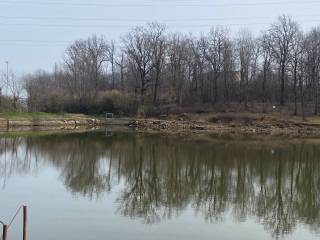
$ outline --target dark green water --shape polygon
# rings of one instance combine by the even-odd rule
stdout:
[[[85,133],[35,134],[8,136],[0,136],[0,220],[9,221],[19,205],[23,203],[29,206],[29,234],[31,240],[76,239],[140,239],[246,239],[318,239],[320,230],[320,140],[291,140],[275,139],[262,141],[258,140],[208,138],[200,140],[180,137],[169,137],[157,135],[98,131]],[[21,239],[21,216],[9,228],[9,239]]]

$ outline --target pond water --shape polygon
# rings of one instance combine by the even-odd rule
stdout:
[[[158,240],[195,239],[241,239],[245,240],[268,239],[319,239],[320,233],[320,140],[291,140],[275,139],[269,140],[231,139],[216,137],[205,137],[196,139],[149,134],[118,132],[95,131],[80,133],[45,133],[4,135],[0,136],[0,219],[9,222],[18,207],[23,203],[29,206],[29,235],[31,240],[82,239],[87,240],[116,239]],[[9,239],[21,239],[22,226],[20,214],[9,228]]]

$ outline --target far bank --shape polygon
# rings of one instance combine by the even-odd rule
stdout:
[[[0,113],[0,130],[14,130],[23,128],[31,130],[37,128],[44,130],[57,129],[73,129],[81,127],[92,128],[104,128],[111,129],[115,127],[120,127],[142,132],[158,132],[166,134],[219,134],[273,136],[279,135],[293,137],[316,137],[320,136],[320,117],[309,117],[305,120],[295,116],[289,115],[284,115],[275,113],[271,114],[262,114],[245,112],[233,113],[185,113],[173,115],[165,115],[158,117],[149,118],[143,117],[122,117],[116,116],[107,120],[105,116],[94,116],[81,114],[55,113],[31,112],[8,112],[6,113]]]
[[[53,113],[35,112],[5,112],[0,114],[0,129],[4,130],[6,129],[24,127],[65,127],[88,126],[96,126],[100,124],[100,121],[96,118],[92,116],[81,114],[73,114],[61,113],[57,114]]]
[[[209,113],[197,114],[185,113],[177,115],[164,116],[160,118],[137,118],[131,121],[128,126],[139,131],[173,133],[197,133],[220,134],[266,135],[279,135],[297,137],[313,136],[314,137],[320,136],[320,117],[310,117],[304,120],[297,116],[276,114],[258,114],[246,112],[241,112],[239,113]]]

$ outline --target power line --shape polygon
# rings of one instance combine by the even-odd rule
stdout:
[[[41,47],[58,47],[62,48],[67,46],[66,45],[54,44],[25,44],[21,43],[17,44],[7,43],[0,43],[0,46],[13,47],[38,47],[36,48]]]
[[[105,25],[85,25],[65,24],[49,24],[29,23],[8,23],[2,22],[1,24],[0,22],[0,27],[7,26],[23,26],[38,27],[42,27],[65,28],[63,27],[70,28],[68,27],[73,28],[75,27],[80,28],[90,28],[94,27],[107,28],[131,28],[137,26],[135,25],[115,25],[111,24]],[[216,24],[206,24],[200,25],[202,24],[196,25],[167,25],[167,27],[176,27],[183,28],[198,27],[202,27],[223,26],[236,26],[257,25],[267,25],[271,23],[269,22],[254,22],[250,23],[236,23]]]
[[[0,27],[9,26],[13,27],[26,26],[33,27],[54,28],[95,28],[93,27],[102,28],[130,28],[135,27],[138,25],[130,24],[123,25],[115,24],[51,24],[43,23],[45,24],[39,23],[16,23],[0,22]],[[169,28],[175,27],[182,28],[194,28],[203,27],[222,26],[226,27],[233,26],[238,26],[259,25],[268,25],[272,23],[270,22],[245,22],[243,23],[232,23],[206,24],[199,24],[175,25],[171,25],[173,24],[165,25]],[[320,20],[320,19],[316,19],[318,20],[308,20],[308,23],[313,22],[317,22],[317,24]]]
[[[42,43],[69,43],[73,41],[68,41],[52,40],[14,40],[10,39],[6,40],[4,39],[0,39],[0,43],[3,42],[14,42],[21,43],[19,42],[28,43],[35,43],[33,42]]]
[[[29,40],[25,39],[23,40],[5,39],[0,39],[0,46],[18,46],[39,47],[66,47],[66,45],[71,44],[73,41],[52,40]]]
[[[246,7],[253,6],[276,5],[285,5],[292,4],[299,5],[304,4],[302,5],[309,4],[320,4],[320,1],[313,0],[305,1],[282,1],[284,2],[276,1],[254,2],[241,3],[215,4],[209,4],[189,3],[169,2],[161,3],[161,2],[133,4],[123,3],[114,4],[98,2],[84,3],[71,2],[53,1],[40,2],[36,1],[8,1],[2,0],[4,1],[0,1],[0,4],[13,5],[54,5],[61,6],[84,7],[103,7],[101,6],[110,7],[122,7],[120,8],[127,7],[133,8],[148,7]]]
[[[269,19],[275,19],[276,17],[277,16],[259,17],[231,17],[201,18],[187,18],[173,19],[175,18],[167,19],[145,19],[123,18],[115,18],[93,17],[72,17],[54,16],[50,17],[46,16],[35,17],[31,16],[6,16],[0,15],[0,19],[13,19],[36,20],[60,20],[83,21],[105,21],[136,22],[146,22],[155,21],[164,22],[195,21],[223,21],[236,20]],[[320,17],[320,15],[318,14],[307,14],[305,15],[300,15],[290,16],[293,17],[297,18],[304,17]]]
[[[60,47],[64,47],[68,44],[72,43],[75,40],[43,40],[21,39],[0,39],[0,46],[25,46],[38,47],[45,46]],[[0,27],[3,26],[24,26],[47,27],[91,27],[89,28],[96,27],[109,27],[113,28],[126,27],[124,28],[134,27],[134,25],[110,25],[112,24],[106,25],[85,25],[63,24],[48,24],[26,23],[9,23],[3,22],[5,23],[0,23]],[[172,27],[187,28],[194,27],[198,28],[201,27],[224,26],[236,26],[259,25],[269,25],[271,22],[252,22],[248,23],[236,23],[222,24],[224,25],[218,24],[209,24],[187,25],[183,25],[167,26]],[[320,20],[311,20],[310,22],[320,22]],[[305,16],[319,16],[317,15],[302,15]],[[245,17],[241,19],[249,19]],[[214,19],[220,19],[219,17]],[[4,16],[0,16],[0,18],[2,17]],[[261,17],[261,19],[263,18],[265,17]]]
[[[65,47],[73,42],[74,41],[63,41],[55,40],[57,41],[51,40],[20,40],[4,39],[0,39],[0,46],[8,46],[17,47],[21,46],[32,47]]]

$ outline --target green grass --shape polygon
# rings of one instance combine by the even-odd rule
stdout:
[[[73,114],[59,113],[55,113],[35,112],[2,112],[4,113],[0,113],[0,118],[7,119],[74,119],[85,118],[89,117],[89,116],[81,114]]]

